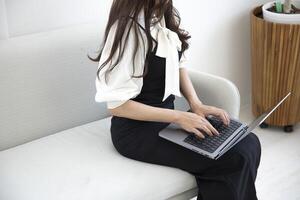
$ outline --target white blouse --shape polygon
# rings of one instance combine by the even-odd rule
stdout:
[[[143,84],[143,78],[131,78],[133,71],[133,59],[135,43],[134,32],[133,25],[128,35],[128,41],[122,58],[112,71],[108,73],[108,79],[106,84],[104,78],[105,71],[110,67],[110,64],[115,62],[118,56],[120,48],[118,48],[111,61],[100,70],[99,75],[100,81],[96,78],[95,85],[96,83],[96,89],[95,102],[107,102],[107,109],[113,109],[123,104],[128,100],[137,96],[141,91]],[[153,26],[150,27],[151,36],[157,41],[157,47],[156,56],[166,58],[166,64],[165,87],[163,101],[171,94],[181,97],[179,75],[179,68],[187,67],[185,65],[187,60],[185,54],[183,53],[179,62],[178,51],[181,51],[181,42],[177,34],[166,27],[164,16],[161,21]],[[144,63],[146,58],[146,52],[143,46],[140,42],[144,42],[146,49],[148,49],[146,34],[139,34],[138,39],[139,43],[135,61],[135,71],[134,75],[141,75],[143,72]],[[107,40],[103,48],[102,54],[100,58],[98,68],[109,56],[117,26],[117,22],[115,22],[110,29]],[[138,17],[138,23],[145,28],[144,17],[144,11],[142,10]],[[126,34],[129,27],[128,24],[125,32]],[[125,41],[125,37],[123,37],[123,41]]]

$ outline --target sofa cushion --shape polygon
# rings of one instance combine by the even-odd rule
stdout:
[[[132,200],[137,199],[166,199],[196,188],[196,181],[192,175],[179,169],[169,167],[146,163],[124,157],[117,152],[112,144],[109,132],[111,116],[107,118],[70,129],[48,136],[41,138],[19,146],[0,152],[0,199],[7,200],[87,200],[114,199],[128,199]]]

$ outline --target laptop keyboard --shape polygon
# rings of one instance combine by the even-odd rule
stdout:
[[[219,135],[207,136],[203,139],[199,139],[193,134],[191,134],[184,139],[184,142],[186,142],[192,145],[209,152],[212,153],[228,138],[242,125],[241,123],[230,119],[230,123],[228,127],[224,124],[223,124],[222,120],[217,117],[213,116],[211,117],[205,117],[220,134]]]

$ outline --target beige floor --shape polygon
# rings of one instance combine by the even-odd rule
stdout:
[[[282,128],[276,127],[271,127],[267,129],[256,128],[253,132],[257,134],[260,139],[262,146],[262,153],[261,162],[258,173],[256,184],[258,200],[300,200],[300,124],[298,123],[294,128],[294,133],[285,133]],[[248,124],[253,118],[251,111],[250,106],[248,106],[241,110],[240,119]],[[196,200],[196,198],[192,199]]]

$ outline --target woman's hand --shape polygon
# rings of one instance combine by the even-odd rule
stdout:
[[[201,138],[205,138],[204,134],[199,130],[201,130],[211,136],[213,135],[217,135],[219,134],[218,132],[203,115],[199,115],[191,112],[177,111],[179,117],[177,119],[175,123],[176,123],[182,127],[185,130],[191,133],[193,133],[197,136]]]
[[[205,105],[199,100],[190,104],[191,110],[192,112],[197,114],[203,117],[205,117],[209,115],[213,115],[220,118],[223,122],[224,124],[228,126],[230,122],[230,117],[228,113],[225,110],[212,106]]]

